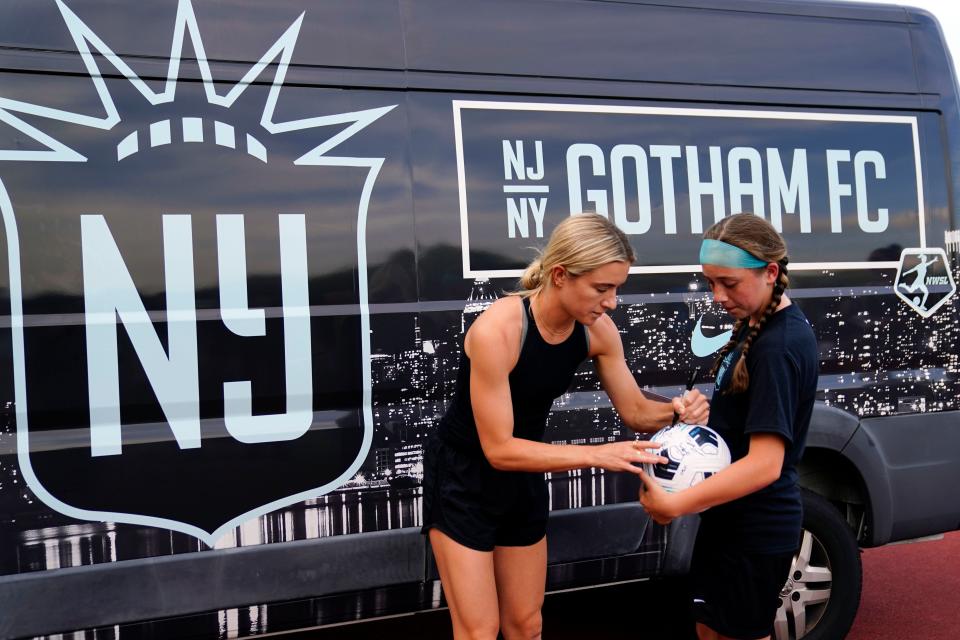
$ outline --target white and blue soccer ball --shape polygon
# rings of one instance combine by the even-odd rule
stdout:
[[[660,444],[660,450],[650,449],[649,452],[665,457],[670,462],[653,465],[649,463],[643,463],[644,471],[668,492],[677,492],[693,486],[730,465],[731,455],[728,446],[720,435],[714,430],[702,425],[690,425],[681,423],[661,429],[652,436],[650,441]]]

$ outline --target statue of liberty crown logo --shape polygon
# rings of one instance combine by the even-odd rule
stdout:
[[[93,116],[0,97],[0,119],[43,146],[42,150],[0,149],[0,161],[65,162],[84,162],[88,159],[79,152],[25,121],[16,114],[38,117],[105,131],[112,131],[122,121],[94,55],[101,55],[153,106],[168,104],[175,100],[185,40],[189,38],[196,56],[207,100],[212,105],[230,108],[251,84],[275,62],[277,67],[259,123],[267,133],[273,135],[329,126],[346,125],[343,129],[295,160],[297,165],[380,167],[384,158],[335,157],[327,155],[332,149],[368,126],[396,107],[392,105],[372,109],[279,122],[275,118],[276,105],[283,86],[305,14],[301,14],[235,85],[222,95],[217,92],[191,0],[179,0],[174,27],[166,81],[162,91],[156,92],[61,0],[55,1],[98,94],[105,116]],[[217,121],[215,125],[215,138],[218,145],[234,148],[240,142],[229,124]],[[136,153],[141,146],[140,132],[133,132],[118,143],[117,152],[120,161]],[[150,126],[150,141],[153,147],[170,140],[170,121],[158,121]],[[246,152],[266,163],[268,152],[257,135],[246,133]],[[195,141],[202,132],[199,118],[183,118],[184,141]]]

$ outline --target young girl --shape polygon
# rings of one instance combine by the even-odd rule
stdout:
[[[781,590],[788,576],[793,554],[800,545],[802,511],[796,466],[802,454],[817,389],[818,351],[811,325],[784,292],[788,285],[786,245],[770,223],[752,214],[736,214],[717,223],[705,232],[699,260],[716,301],[736,319],[732,338],[719,353],[714,368],[716,383],[708,425],[720,433],[730,447],[733,465],[682,493],[669,494],[643,473],[641,502],[653,519],[663,525],[683,514],[703,512],[692,561],[693,608],[700,640],[727,638],[749,640],[770,637]]]
[[[552,445],[541,442],[552,401],[566,391],[584,358],[593,357],[601,383],[624,422],[633,429],[652,431],[670,423],[674,411],[694,424],[708,417],[708,404],[699,392],[663,404],[644,397],[625,363],[619,331],[606,313],[616,306],[617,289],[626,279],[634,255],[625,235],[603,216],[588,214],[569,217],[556,227],[542,256],[527,268],[521,280],[524,292],[495,301],[473,324],[466,335],[454,399],[428,444],[424,462],[424,533],[428,533],[451,614],[455,638],[496,638],[499,629],[506,640],[540,638],[547,560],[545,536],[549,504],[544,473],[592,467],[638,473],[637,462],[665,460],[644,451],[651,443],[632,441],[590,446]]]

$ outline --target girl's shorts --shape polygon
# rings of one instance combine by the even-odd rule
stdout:
[[[692,606],[695,620],[707,626],[722,635],[740,640],[753,640],[772,635],[774,618],[780,602],[779,595],[789,575],[793,553],[747,553],[698,537],[691,563]]]

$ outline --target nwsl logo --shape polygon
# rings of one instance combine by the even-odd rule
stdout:
[[[51,77],[59,96],[93,87],[99,106],[96,115],[5,98],[0,89],[0,123],[19,131],[28,148],[0,146],[0,204],[9,253],[10,303],[19,464],[30,487],[45,504],[69,517],[165,527],[198,537],[211,546],[223,533],[246,520],[332,490],[353,476],[366,456],[372,440],[370,342],[366,258],[366,221],[371,192],[385,158],[334,156],[331,151],[391,111],[396,104],[285,120],[276,112],[324,108],[314,89],[282,89],[304,17],[302,13],[235,85],[215,83],[191,1],[179,0],[165,82],[157,92],[65,3],[56,2],[89,78]],[[200,82],[179,80],[182,65],[198,69]],[[196,60],[181,60],[188,41]]]
[[[924,318],[930,317],[953,296],[956,290],[947,254],[943,248],[909,248],[902,251],[894,287],[894,292],[912,309]]]

